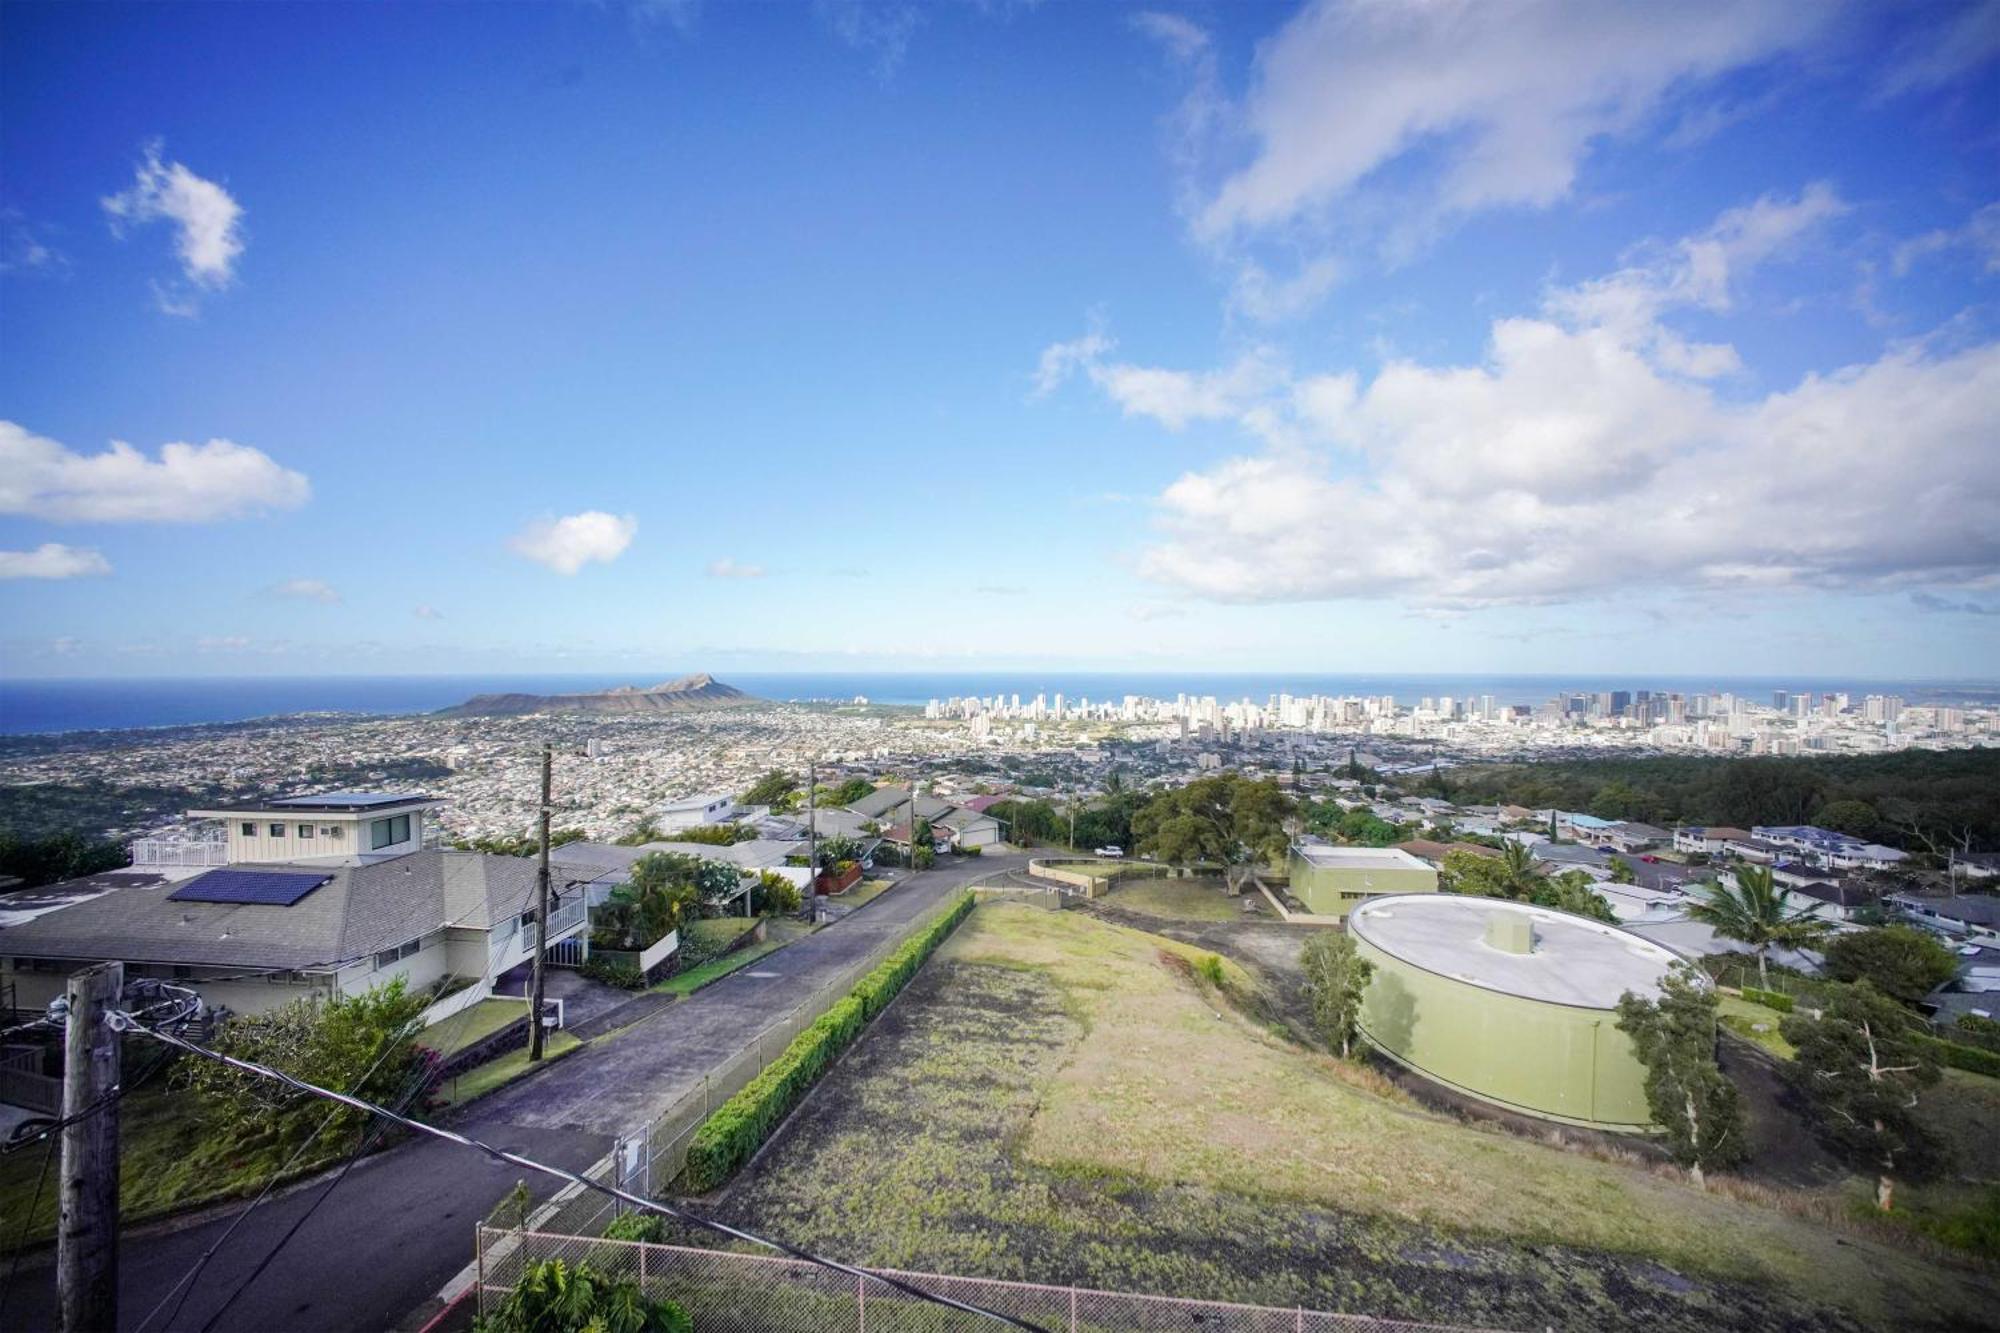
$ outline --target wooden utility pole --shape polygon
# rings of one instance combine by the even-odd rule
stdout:
[[[816,894],[820,870],[817,862],[816,809],[816,756],[809,756],[807,794],[808,808],[808,861],[809,879],[805,896],[805,905],[810,912],[814,909],[813,899]]]
[[[544,1044],[543,1005],[551,872],[550,857],[552,786],[552,746],[545,742],[542,754],[541,791],[539,824],[540,842],[537,882],[536,939],[532,964],[530,1062],[543,1059]]]
[[[92,1333],[117,1327],[117,1258],[120,1180],[118,1091],[121,1077],[121,1042],[109,1018],[120,1006],[123,984],[123,964],[115,962],[90,967],[68,978],[63,1113],[66,1123],[61,1133],[57,1269],[62,1322],[65,1333]]]

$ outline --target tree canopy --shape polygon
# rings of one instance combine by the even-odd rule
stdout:
[[[1928,932],[1902,923],[1837,936],[1825,948],[1826,972],[1838,981],[1866,981],[1891,998],[1912,1006],[1956,975],[1958,959],[1951,949]]]
[[[1630,1036],[1635,1053],[1646,1070],[1645,1091],[1654,1121],[1662,1129],[1669,1152],[1699,1182],[1705,1169],[1730,1166],[1747,1155],[1744,1122],[1736,1088],[1716,1062],[1718,1000],[1715,991],[1684,964],[1675,966],[1662,978],[1660,998],[1651,1001],[1628,991],[1617,1005],[1617,1027]]]
[[[1297,806],[1273,780],[1249,780],[1234,774],[1221,774],[1158,793],[1132,816],[1131,831],[1138,848],[1149,855],[1176,865],[1220,864],[1233,884],[1258,862],[1274,862],[1283,857],[1290,838],[1287,826]]]
[[[1817,944],[1832,928],[1831,923],[1817,915],[1817,903],[1809,900],[1794,907],[1785,892],[1775,885],[1770,867],[1742,863],[1734,869],[1734,885],[1709,884],[1706,899],[1689,906],[1689,918],[1711,926],[1717,934],[1749,945],[1757,958],[1761,982],[1768,988],[1768,951],[1774,947],[1797,949]]]

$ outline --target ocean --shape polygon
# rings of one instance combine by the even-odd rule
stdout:
[[[1426,696],[1477,697],[1490,693],[1500,703],[1534,705],[1565,692],[1645,689],[1689,693],[1728,691],[1767,703],[1774,690],[1895,694],[1912,703],[2000,702],[2000,681],[1938,680],[1877,681],[1799,677],[1648,677],[1640,675],[1514,675],[1388,674],[1014,671],[998,672],[729,673],[724,682],[759,697],[776,700],[866,700],[879,704],[920,705],[933,697],[1062,694],[1068,699],[1115,699],[1127,694],[1170,697],[1180,694],[1261,701],[1274,694],[1389,695],[1408,705]],[[679,673],[665,671],[646,675],[481,675],[0,680],[0,735],[131,729],[227,722],[306,712],[404,715],[435,711],[484,692],[555,694],[659,683]]]

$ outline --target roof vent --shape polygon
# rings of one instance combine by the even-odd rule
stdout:
[[[1526,916],[1516,912],[1496,911],[1488,916],[1484,937],[1485,945],[1502,952],[1519,955],[1527,955],[1533,953],[1534,933],[1532,924]]]

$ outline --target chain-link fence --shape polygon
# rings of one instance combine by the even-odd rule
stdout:
[[[859,1278],[793,1259],[483,1226],[479,1230],[479,1300],[482,1313],[504,1298],[527,1265],[553,1259],[637,1281],[649,1297],[671,1299],[684,1307],[702,1333],[822,1333],[851,1329],[859,1333],[952,1333],[1001,1327],[992,1320],[916,1297],[875,1277]],[[1010,1316],[1051,1333],[1304,1333],[1417,1333],[1424,1330],[1466,1333],[1462,1328],[1369,1316],[1110,1292],[1092,1289],[887,1270],[876,1271],[923,1291]]]
[[[621,1139],[610,1154],[584,1173],[590,1179],[649,1197],[664,1193],[683,1170],[692,1136],[708,1116],[784,1052],[798,1034],[844,997],[864,977],[906,941],[925,930],[953,908],[961,894],[955,892],[879,944],[773,1020],[732,1059],[707,1074],[657,1118]],[[572,1184],[559,1191],[544,1208],[528,1210],[527,1224],[545,1232],[594,1237],[625,1206],[596,1191]],[[498,1226],[519,1226],[523,1220],[517,1203],[504,1199],[486,1219]]]

